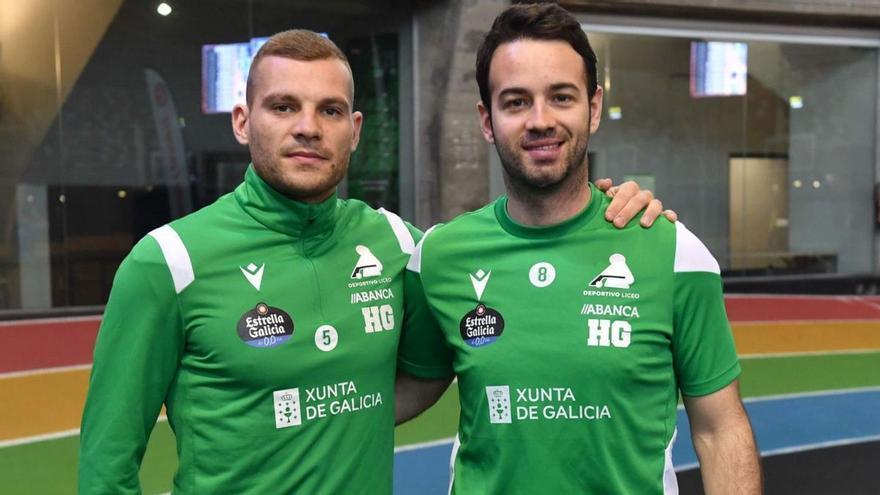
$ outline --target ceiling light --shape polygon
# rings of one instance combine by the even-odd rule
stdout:
[[[162,16],[168,16],[172,11],[172,9],[170,5],[164,2],[161,2],[157,7],[157,13]]]

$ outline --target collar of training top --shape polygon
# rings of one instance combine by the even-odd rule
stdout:
[[[273,230],[298,237],[311,237],[332,231],[334,227],[337,207],[337,196],[335,192],[323,202],[315,204],[302,202],[291,199],[273,189],[258,175],[251,164],[247,170],[244,182],[235,189],[235,197],[244,210],[263,225]]]
[[[588,186],[591,191],[590,199],[580,212],[568,219],[556,224],[544,226],[530,226],[521,224],[512,219],[507,211],[508,197],[504,195],[499,197],[494,206],[495,216],[502,228],[514,236],[529,239],[537,239],[558,238],[576,230],[584,228],[588,229],[602,227],[602,223],[593,222],[599,212],[605,210],[610,200],[590,182]]]

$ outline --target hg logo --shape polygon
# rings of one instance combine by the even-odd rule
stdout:
[[[626,321],[601,319],[588,319],[588,336],[587,345],[597,347],[607,347],[611,346],[621,348],[625,348],[629,346],[631,342],[631,327],[630,323]]]

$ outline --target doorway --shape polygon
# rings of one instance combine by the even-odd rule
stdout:
[[[730,270],[768,269],[784,263],[789,254],[789,214],[788,157],[731,157],[729,161],[730,179]]]

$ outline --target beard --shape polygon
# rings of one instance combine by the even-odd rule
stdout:
[[[294,200],[306,202],[320,201],[331,195],[343,178],[347,169],[350,153],[342,155],[336,154],[319,168],[310,167],[300,170],[297,166],[283,163],[282,158],[285,154],[306,147],[301,146],[284,148],[280,151],[267,149],[258,140],[251,143],[250,150],[253,163],[255,170],[262,179],[276,191]],[[315,150],[324,156],[328,156],[328,151],[324,150]]]
[[[561,167],[556,165],[548,166],[535,166],[529,167],[525,165],[526,154],[519,145],[513,145],[509,142],[496,139],[495,146],[509,182],[511,188],[521,193],[533,195],[544,195],[551,194],[567,186],[579,186],[571,183],[574,178],[581,176],[580,171],[587,166],[586,161],[589,133],[585,135],[576,137],[567,141],[570,145],[568,153],[561,157],[562,161]]]

